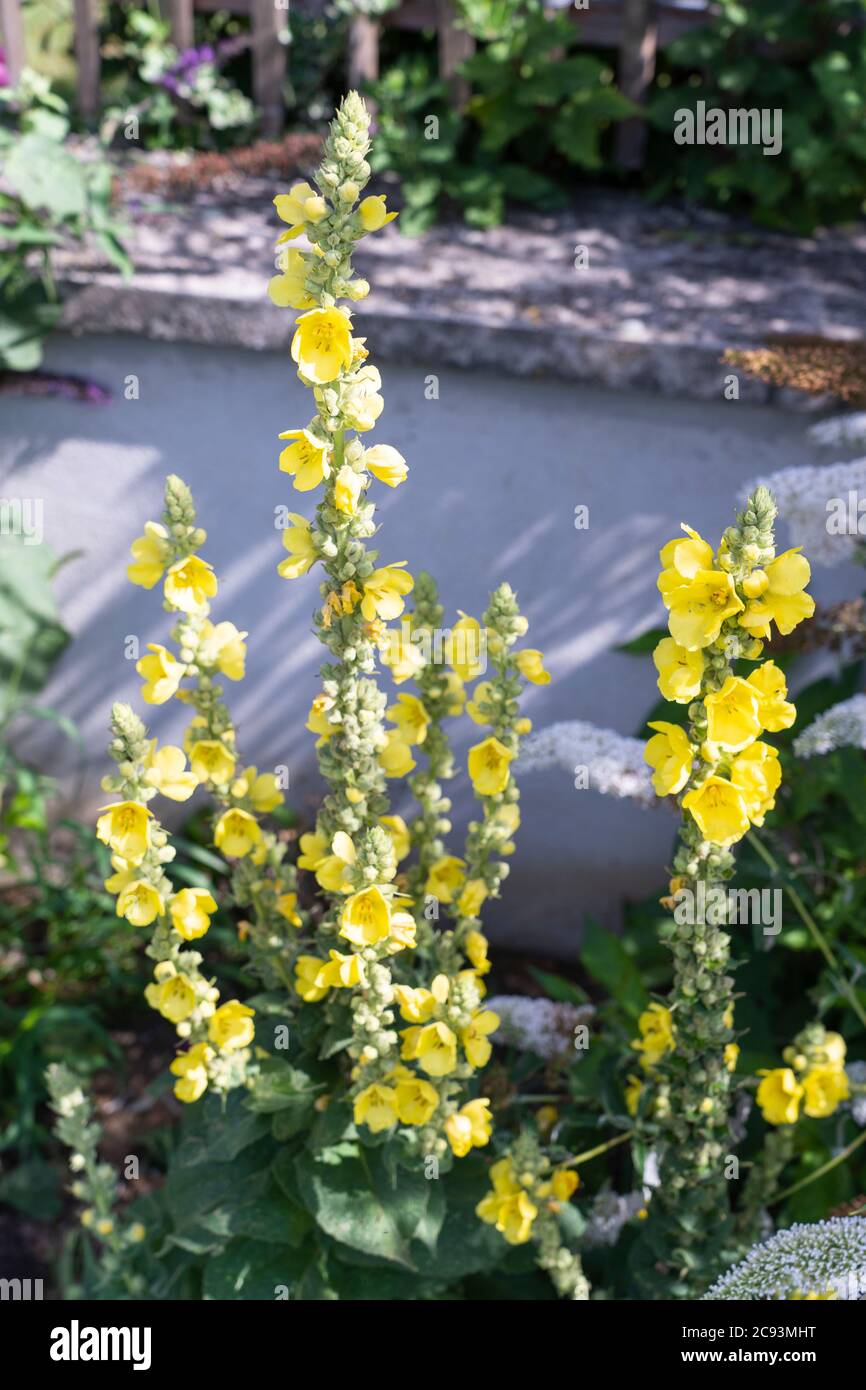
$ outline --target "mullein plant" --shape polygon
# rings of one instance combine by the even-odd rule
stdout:
[[[643,1231],[647,1283],[661,1297],[693,1297],[703,1291],[735,1251],[726,1164],[731,1148],[730,1113],[737,1057],[731,948],[722,894],[713,895],[713,911],[705,910],[710,890],[721,888],[734,872],[733,846],[772,809],[781,778],[777,750],[761,736],[791,727],[796,716],[781,669],[761,655],[774,627],[785,636],[814,612],[814,602],[805,591],[811,572],[807,561],[796,549],[777,555],[774,540],[775,502],[766,488],[758,486],[716,550],[691,528],[662,548],[659,588],[669,613],[668,633],[653,653],[663,697],[687,708],[688,724],[654,721],[646,753],[657,795],[676,797],[682,815],[667,904],[674,912],[666,938],[673,954],[674,980],[669,999],[655,1002],[642,1018],[638,1043],[643,1076],[630,1076],[627,1097],[644,1151],[651,1145],[659,1156],[660,1178]],[[748,677],[738,673],[741,660],[755,664]]]
[[[299,867],[312,871],[327,903],[310,951],[295,960],[296,993],[322,1010],[328,1028],[348,1029],[349,1091],[356,1127],[397,1134],[408,1155],[431,1156],[447,1164],[488,1143],[491,1131],[489,1100],[476,1094],[475,1072],[486,1064],[498,1018],[482,1006],[487,955],[477,916],[486,897],[497,893],[506,868],[493,856],[508,849],[519,819],[512,772],[522,726],[516,710],[522,670],[541,680],[540,653],[511,651],[527,627],[507,584],[496,590],[481,623],[465,616],[449,632],[441,655],[434,648],[443,613],[430,577],[419,580],[413,612],[393,631],[416,584],[403,559],[379,564],[379,553],[366,545],[377,529],[368,492],[374,480],[394,489],[408,477],[407,463],[393,446],[364,442],[382,412],[381,379],[340,300],[361,300],[369,287],[352,273],[351,254],[357,241],[393,219],[382,197],[360,197],[369,177],[369,117],[358,95],[347,95],[333,122],[314,185],[298,184],[275,200],[277,214],[289,226],[277,243],[277,270],[268,290],[275,304],[300,311],[290,349],[301,381],[312,391],[315,414],[307,423],[284,431],[280,466],[299,492],[319,492],[314,520],[291,512],[280,574],[295,581],[319,563],[323,572],[315,626],[330,655],[306,725],[316,737],[320,768],[329,788],[313,831],[301,837]],[[440,784],[455,771],[442,720],[463,708],[465,682],[480,674],[485,646],[496,667],[482,715],[493,731],[469,752],[468,769],[484,818],[471,824],[465,857],[446,853],[450,803]],[[414,773],[423,748],[427,764],[409,781],[420,810],[411,827],[390,811],[387,784]],[[401,690],[390,707],[376,680],[377,660],[390,669],[397,687],[414,677],[417,695]],[[451,930],[434,932],[440,905],[454,918]],[[303,231],[311,249],[303,251],[289,245]],[[417,862],[403,870],[398,866],[416,849]]]

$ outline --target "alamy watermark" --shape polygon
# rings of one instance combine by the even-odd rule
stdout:
[[[674,141],[680,145],[722,145],[726,146],[761,145],[764,156],[777,156],[782,148],[783,114],[781,108],[707,108],[707,103],[701,100],[696,103],[696,108],[678,108],[674,114]]]
[[[34,545],[41,544],[44,536],[43,515],[43,498],[0,498],[0,535],[22,538],[25,544]]]
[[[674,920],[679,925],[705,925],[716,926],[749,924],[762,926],[764,936],[777,936],[781,930],[783,922],[783,890],[766,888],[758,889],[727,888],[716,885],[708,885],[701,879],[694,890],[683,886],[674,896]]]

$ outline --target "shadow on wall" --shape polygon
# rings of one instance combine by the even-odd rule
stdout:
[[[713,538],[727,525],[747,479],[810,458],[801,418],[737,402],[681,401],[442,369],[437,401],[424,397],[430,365],[384,367],[386,410],[373,437],[401,449],[410,466],[408,482],[393,492],[373,483],[380,509],[380,556],[430,570],[438,580],[449,623],[461,609],[478,616],[499,580],[512,582],[531,625],[527,644],[543,649],[554,682],[528,690],[525,709],[537,729],[560,719],[584,719],[631,735],[656,696],[652,663],[610,649],[663,617],[655,588],[658,549],[685,519]],[[70,715],[81,727],[89,757],[82,813],[101,803],[108,713],[113,699],[127,699],[142,710],[133,660],[124,660],[126,640],[165,641],[169,624],[158,593],[131,588],[124,577],[129,545],[147,519],[159,517],[164,474],[177,471],[191,486],[209,538],[204,552],[221,579],[214,615],[249,631],[248,677],[227,690],[245,759],[262,767],[288,764],[293,804],[312,820],[320,790],[312,737],[304,727],[323,656],[310,624],[318,597],[315,574],[287,583],[275,573],[283,552],[273,513],[280,504],[311,516],[314,498],[296,492],[277,468],[278,431],[306,424],[310,404],[286,356],[116,338],[56,339],[49,357],[50,368],[85,373],[115,390],[113,403],[97,409],[61,401],[12,400],[0,444],[4,495],[43,498],[46,539],[55,551],[84,550],[57,579],[61,612],[74,637],[42,699]],[[567,768],[528,774],[522,785],[524,817],[505,898],[489,918],[498,940],[568,953],[586,913],[614,922],[622,895],[644,893],[661,883],[674,829],[670,816],[575,790]],[[70,758],[47,726],[30,735],[21,750],[47,767],[71,770]],[[159,739],[179,742],[187,719],[181,705],[143,709]],[[853,592],[854,575],[820,571],[812,588],[827,600]],[[454,823],[461,831],[474,806],[464,775],[454,781]],[[123,381],[132,372],[139,378],[139,400],[124,400]],[[472,725],[457,744],[458,759],[478,736]],[[588,507],[588,529],[575,529],[575,507]]]

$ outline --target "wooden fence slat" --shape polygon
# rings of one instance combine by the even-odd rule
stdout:
[[[655,0],[623,0],[622,31],[619,49],[618,79],[620,90],[634,102],[642,105],[655,74],[658,36],[658,8]],[[646,123],[639,117],[631,117],[617,125],[615,148],[617,161],[626,169],[637,169],[642,167],[647,134]]]
[[[360,14],[353,17],[349,25],[347,45],[347,84],[349,90],[361,90],[366,83],[377,80],[379,73],[379,49],[380,27],[378,22]]]
[[[252,0],[250,10],[251,14],[253,79],[253,98],[262,113],[262,133],[268,136],[279,134],[282,129],[284,116],[283,85],[286,68],[286,51],[278,37],[281,25],[280,13],[274,0]]]
[[[99,17],[97,0],[74,0],[75,38],[75,51],[77,63],[77,100],[80,113],[87,120],[94,118],[100,110],[100,72],[101,62],[99,42]]]
[[[475,52],[475,40],[466,30],[456,26],[456,14],[452,0],[437,0],[439,69],[440,77],[447,82],[452,104],[458,109],[462,109],[469,102],[470,84],[456,72],[460,65]]]
[[[194,0],[162,0],[168,11],[170,27],[171,41],[180,52],[194,45]]]
[[[20,0],[0,0],[0,30],[2,34],[6,65],[8,70],[10,84],[13,88],[18,85],[25,62],[24,32],[20,4]]]

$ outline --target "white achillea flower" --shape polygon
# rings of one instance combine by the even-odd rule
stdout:
[[[811,441],[820,447],[842,447],[848,444],[858,448],[866,442],[866,412],[858,412],[834,417],[814,424],[808,429],[807,434]]]
[[[855,494],[855,499],[866,496],[866,457],[849,462],[818,466],[804,466],[784,469],[747,484],[744,496],[761,483],[769,488],[777,501],[780,517],[788,524],[791,544],[803,547],[811,561],[827,566],[838,565],[852,560],[858,543],[863,543],[864,537],[856,533],[856,499],[854,510],[855,534],[831,534],[827,527],[839,505],[828,512],[828,504],[835,499],[841,499],[842,506],[847,510],[849,494]]]
[[[578,1006],[548,999],[505,994],[485,1001],[485,1008],[491,1009],[501,1020],[496,1035],[496,1043],[503,1043],[546,1059],[551,1059],[571,1054],[574,1047],[574,1030],[580,1023],[588,1023],[594,1012],[593,1006]]]
[[[521,773],[556,766],[566,768],[577,778],[579,769],[586,769],[590,788],[620,798],[631,798],[643,805],[656,804],[658,799],[652,787],[650,770],[644,759],[644,743],[585,721],[563,721],[550,726],[529,737],[520,756],[519,769]]]
[[[810,1225],[800,1224],[778,1233],[765,1242],[754,1247],[742,1262],[717,1281],[704,1297],[708,1300],[787,1300],[815,1295],[855,1301],[866,1299],[866,1220],[856,1217],[840,1217]]]
[[[841,747],[850,746],[866,749],[866,694],[860,693],[831,707],[816,718],[794,741],[794,750],[798,756],[805,758],[822,755]]]

